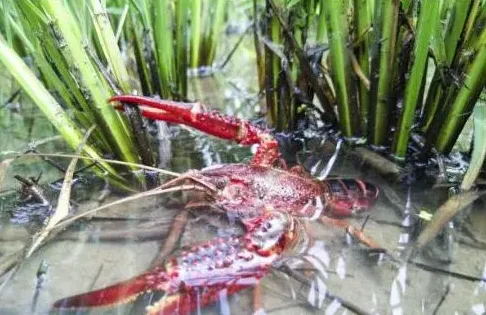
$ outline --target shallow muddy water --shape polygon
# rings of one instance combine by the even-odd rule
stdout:
[[[300,247],[284,257],[262,281],[262,313],[273,314],[301,313],[353,314],[347,307],[354,307],[371,314],[484,314],[486,305],[486,281],[477,280],[486,277],[486,251],[463,243],[467,236],[456,229],[442,239],[454,238],[452,242],[438,242],[413,259],[413,263],[406,264],[394,261],[384,254],[374,253],[351,239],[342,229],[309,222],[312,241],[304,253]],[[143,272],[157,254],[172,219],[180,210],[184,197],[175,195],[149,198],[125,204],[97,214],[98,218],[71,227],[24,262],[15,277],[7,283],[0,297],[0,314],[30,314],[36,295],[35,313],[45,314],[56,299],[112,284]],[[407,214],[400,214],[409,196],[412,207],[433,207],[442,196],[436,191],[411,188],[408,196],[407,188],[398,189],[381,179],[350,152],[342,151],[330,176],[363,178],[379,186],[381,195],[364,227],[364,232],[397,257],[406,251],[415,236],[413,231],[406,227]],[[182,131],[174,138],[173,143],[186,143],[193,141],[209,148],[206,153],[181,151],[173,144],[174,160],[184,157],[184,165],[191,167],[207,166],[208,162],[237,160],[245,160],[249,155],[249,149],[228,146],[227,143]],[[242,232],[238,225],[230,224],[224,217],[200,210],[192,212],[181,241],[182,247],[223,235]],[[252,290],[245,290],[233,296],[220,296],[219,303],[203,309],[201,313],[250,314],[254,311]],[[2,224],[0,251],[4,255],[17,249],[23,244],[22,237],[28,237],[25,227],[4,220]],[[110,308],[91,310],[95,314],[137,314],[143,312],[145,306],[158,299],[160,295],[146,294],[135,302]],[[155,231],[146,240],[136,240],[131,234],[110,239],[109,232],[131,231],[136,234],[142,230]],[[48,265],[41,289],[36,289],[36,275],[43,261]],[[94,208],[99,192],[95,191],[91,200],[83,200],[77,210]],[[317,158],[312,155],[300,154],[304,166],[315,165]],[[365,216],[348,219],[357,228],[365,222]],[[476,221],[484,220],[481,209],[472,209]],[[332,152],[332,146],[323,151],[321,158],[326,160]],[[397,201],[396,196],[390,196],[390,191],[396,192],[403,205],[391,204]],[[110,196],[106,202],[120,197]],[[295,270],[289,275],[287,266]]]

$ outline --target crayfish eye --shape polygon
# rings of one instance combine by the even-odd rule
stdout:
[[[228,180],[224,178],[217,178],[219,179],[215,180],[214,185],[217,187],[215,188],[221,189],[225,188],[228,183]]]

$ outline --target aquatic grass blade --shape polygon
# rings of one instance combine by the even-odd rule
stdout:
[[[117,83],[121,89],[123,94],[130,93],[131,89],[129,76],[120,52],[114,32],[112,28],[105,8],[101,4],[100,0],[90,0],[90,4],[92,12],[95,29],[103,51],[109,67],[115,78]]]
[[[7,44],[3,37],[0,34],[0,60],[11,74],[44,114],[63,137],[68,144],[73,148],[77,148],[81,142],[83,137],[81,131],[74,125],[69,117],[49,92],[45,88],[23,61]],[[117,172],[110,166],[104,163],[99,164],[116,179],[123,181],[122,177],[118,177]],[[95,149],[88,145],[84,147],[84,152],[95,159],[100,158]]]
[[[134,152],[134,147],[124,122],[120,114],[107,104],[107,100],[111,95],[105,82],[101,80],[100,75],[93,65],[84,47],[80,29],[65,6],[58,1],[52,0],[42,0],[41,4],[51,19],[52,25],[56,33],[64,46],[62,50],[65,57],[69,62],[74,71],[79,73],[78,83],[81,83],[94,107],[99,120],[104,123],[98,127],[105,129],[110,139],[110,143],[120,156],[127,161],[136,162],[138,159]]]
[[[70,199],[74,173],[76,169],[78,158],[74,157],[71,161],[66,170],[63,182],[58,199],[58,202],[56,208],[48,219],[47,224],[42,227],[41,230],[36,233],[33,238],[31,244],[26,251],[25,258],[29,258],[34,251],[38,249],[46,238],[50,235],[53,228],[62,220],[67,217],[69,213]],[[86,133],[75,151],[75,156],[79,155],[86,143],[92,131],[94,130],[95,126],[92,126]]]
[[[465,175],[461,184],[461,190],[468,190],[472,187],[480,172],[485,160],[486,154],[486,105],[484,101],[480,101],[476,106],[473,113],[474,121],[474,130],[473,137],[474,135],[473,149],[468,169]]]

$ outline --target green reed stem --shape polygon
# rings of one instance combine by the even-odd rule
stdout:
[[[211,67],[215,59],[216,53],[216,47],[220,41],[218,40],[222,35],[222,31],[224,24],[224,20],[226,12],[226,9],[228,2],[227,0],[213,0],[211,4],[216,6],[212,17],[211,30],[209,36],[207,44],[209,49],[207,60],[207,65]],[[215,5],[213,1],[216,1]]]
[[[412,61],[412,65],[406,85],[403,107],[398,126],[395,140],[392,151],[396,158],[403,159],[407,151],[408,142],[415,116],[416,105],[422,102],[420,97],[423,86],[423,79],[425,74],[430,40],[437,23],[439,22],[439,2],[435,0],[425,0],[422,4],[421,12],[419,17],[414,50],[414,57]]]
[[[160,72],[162,98],[171,98],[173,89],[176,85],[176,81],[174,77],[175,72],[173,38],[173,26],[172,28],[173,16],[172,11],[168,0],[160,0],[154,2],[154,16],[153,23],[154,39],[159,72]]]
[[[474,106],[486,82],[486,41],[483,39],[482,45],[471,63],[465,73],[465,79],[452,103],[451,107],[441,117],[442,124],[440,126],[439,131],[435,134],[437,137],[434,146],[440,153],[448,153],[452,148],[463,127],[471,113]],[[431,135],[428,139],[433,139],[435,135]],[[486,35],[486,30],[482,33]]]
[[[201,25],[201,18],[202,0],[192,0],[191,7],[190,6],[191,12],[191,55],[190,68],[198,68],[199,66],[200,49],[201,41],[202,30]]]
[[[396,51],[398,16],[400,4],[400,0],[380,0],[376,5],[375,24],[377,24],[374,41],[378,48],[372,56],[372,67],[377,65],[377,69],[372,69],[371,82],[371,93],[370,124],[368,138],[371,144],[377,145],[381,145],[385,144],[388,134],[390,106],[389,102]]]
[[[327,18],[328,37],[330,45],[330,54],[332,67],[331,71],[336,92],[336,96],[339,116],[339,122],[340,128],[344,135],[350,137],[358,134],[359,126],[358,128],[359,117],[356,96],[352,88],[354,84],[352,76],[349,53],[347,47],[347,42],[348,28],[346,15],[342,13],[341,4],[339,1],[323,1],[323,12]]]
[[[458,47],[463,41],[461,38],[473,1],[471,0],[463,0],[461,1],[455,1],[451,8],[451,17],[447,26],[447,28],[443,41],[441,35],[438,30],[433,38],[434,42],[440,41],[444,45],[446,61],[442,66],[445,68],[436,70],[424,105],[424,112],[421,125],[421,131],[424,132],[428,131],[441,104],[441,100],[444,94],[444,82],[445,78],[441,75],[441,71],[450,66],[458,51]]]
[[[186,74],[188,66],[188,40],[187,27],[189,12],[189,6],[188,1],[177,1],[175,7],[176,18],[175,41],[175,48],[176,52],[175,61],[176,66],[177,85],[178,94],[183,95],[187,95],[187,76]]]
[[[474,117],[474,138],[473,149],[469,166],[461,184],[461,190],[469,190],[473,185],[476,179],[480,175],[481,168],[484,163],[486,156],[486,105],[484,101],[480,101],[475,107],[473,115]]]
[[[364,0],[354,0],[354,9],[355,15],[354,15],[356,26],[356,37],[362,39],[357,50],[357,59],[360,67],[363,72],[363,74],[369,78],[370,74],[370,61],[371,39],[371,32],[372,26],[371,13],[369,5],[370,1]],[[370,92],[368,87],[361,80],[358,84],[359,105],[361,122],[361,129],[363,134],[366,134],[368,130],[368,122],[370,103]]]

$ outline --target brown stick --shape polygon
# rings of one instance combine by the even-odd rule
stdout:
[[[172,253],[177,244],[178,243],[186,225],[188,220],[188,210],[183,210],[181,213],[177,214],[173,221],[168,235],[165,241],[161,246],[160,252],[154,259],[151,263],[151,266],[156,266],[162,264],[167,256]]]

